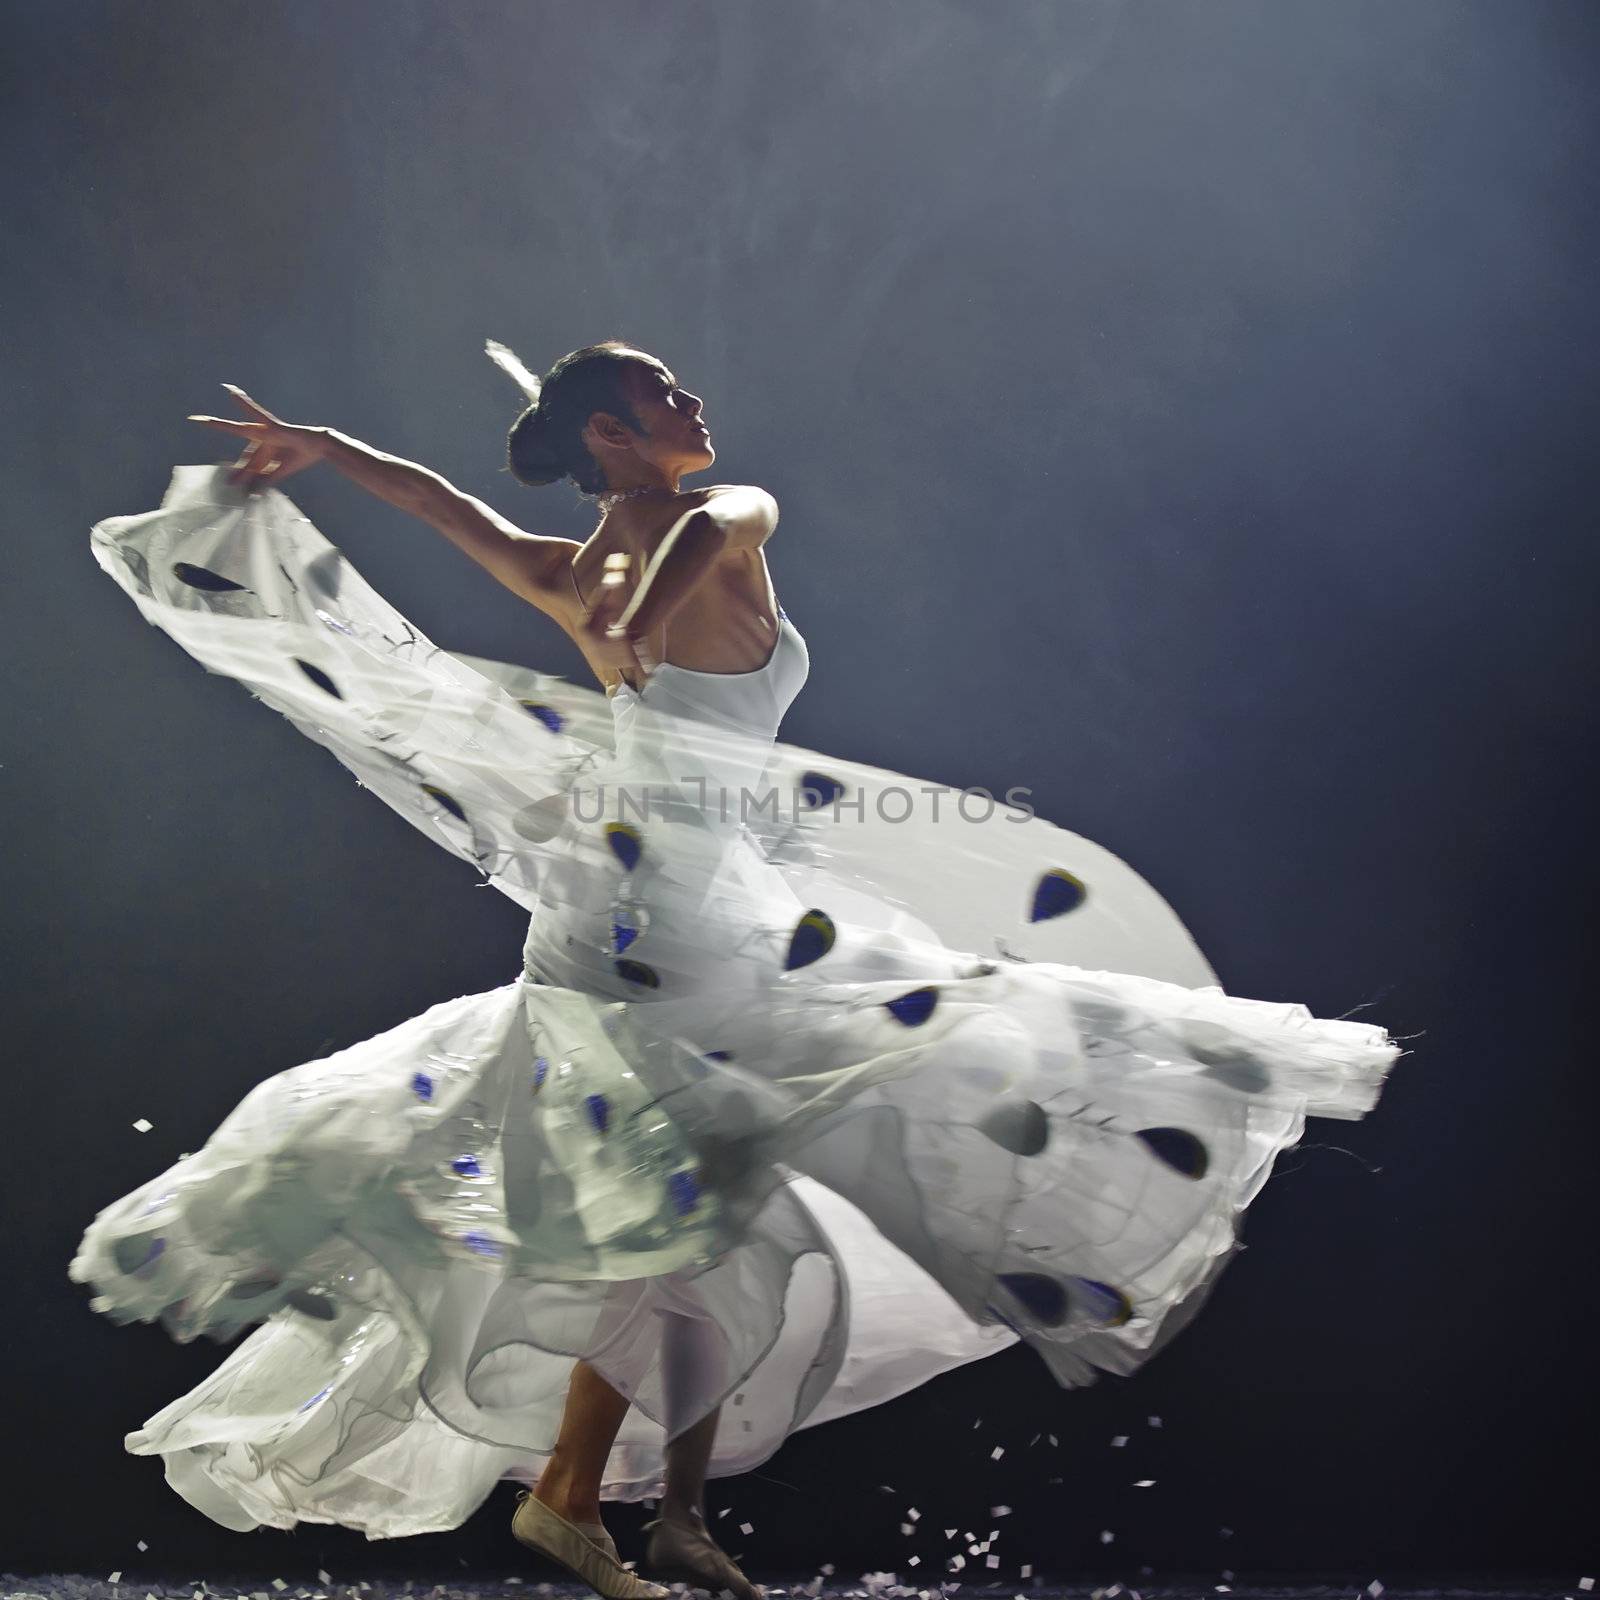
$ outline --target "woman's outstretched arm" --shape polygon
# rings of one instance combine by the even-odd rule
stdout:
[[[520,597],[554,616],[564,616],[572,610],[566,571],[579,545],[573,540],[529,534],[430,469],[376,449],[333,428],[285,424],[232,385],[224,385],[253,420],[192,416],[190,420],[244,436],[251,442],[230,475],[232,481],[248,488],[278,482],[317,461],[325,461],[370,493],[430,524]]]

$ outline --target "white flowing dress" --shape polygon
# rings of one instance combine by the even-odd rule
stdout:
[[[533,1479],[552,1448],[573,1363],[586,1358],[634,1401],[605,1474],[608,1499],[659,1495],[667,1434],[723,1403],[712,1476],[753,1468],[797,1429],[873,1405],[1023,1338],[1064,1388],[1134,1371],[1193,1317],[1237,1246],[1240,1216],[1309,1115],[1354,1120],[1372,1109],[1397,1051],[1381,1027],[1225,995],[1175,913],[1128,865],[1025,808],[776,742],[776,729],[809,670],[805,640],[787,615],[765,667],[727,676],[665,665],[611,698],[547,674],[441,650],[375,593],[281,491],[247,497],[211,466],[176,468],[161,509],[96,525],[92,553],[144,614],[209,670],[232,677],[344,763],[365,787],[531,913],[522,971],[511,983],[436,1005],[381,1035],[277,1074],[254,1088],[201,1148],[96,1215],[69,1270],[110,1318],[161,1322],[176,1339],[243,1337],[212,1375],[126,1437],[129,1451],[160,1456],[174,1490],[228,1528],[336,1521],[381,1539],[459,1526],[504,1477]],[[699,1359],[664,1372],[662,1329],[696,1328]]]

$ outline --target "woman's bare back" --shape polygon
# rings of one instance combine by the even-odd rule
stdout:
[[[695,672],[738,674],[758,670],[770,660],[778,635],[777,601],[761,549],[730,549],[724,552],[665,624],[644,637],[645,648],[654,660]],[[574,612],[568,630],[582,647],[577,629],[583,618],[577,607],[590,608],[599,592],[607,558],[618,551],[628,556],[627,594],[636,590],[653,555],[678,517],[695,502],[695,494],[683,494],[668,502],[653,501],[647,505],[624,501],[614,506],[571,560]],[[636,691],[644,686],[596,662],[586,649],[586,658],[609,694],[623,681]]]

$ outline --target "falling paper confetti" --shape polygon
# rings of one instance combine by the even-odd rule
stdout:
[[[1158,1429],[1162,1427],[1162,1419],[1158,1416],[1151,1416],[1147,1418],[1148,1425],[1152,1428]]]
[[[991,1460],[999,1460],[1004,1454],[1004,1448],[1000,1446],[996,1446],[991,1452]]]
[[[151,1131],[154,1125],[147,1119],[142,1117],[131,1124],[134,1128],[142,1133]]]
[[[1133,1487],[1147,1488],[1155,1485],[1156,1480],[1139,1480],[1134,1483]]]
[[[146,1542],[142,1540],[137,1541],[137,1548],[142,1552],[147,1551],[149,1547]]]
[[[1104,1544],[1108,1544],[1114,1540],[1114,1534],[1109,1530],[1103,1530],[1100,1535],[1100,1541]]]
[[[753,1526],[749,1522],[739,1524],[740,1532],[747,1536],[753,1533]]]
[[[990,1513],[992,1516],[999,1517],[1011,1514],[1012,1508],[1006,1505],[990,1506]]]
[[[1124,1435],[1122,1436],[1115,1436],[1111,1442],[1112,1448],[1119,1448],[1123,1447],[1127,1444],[1129,1436]]]

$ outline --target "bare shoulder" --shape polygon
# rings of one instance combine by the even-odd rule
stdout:
[[[707,497],[705,508],[718,522],[727,536],[729,548],[751,550],[758,549],[770,539],[778,524],[779,508],[775,497],[765,488],[747,485],[715,485],[704,491]]]

